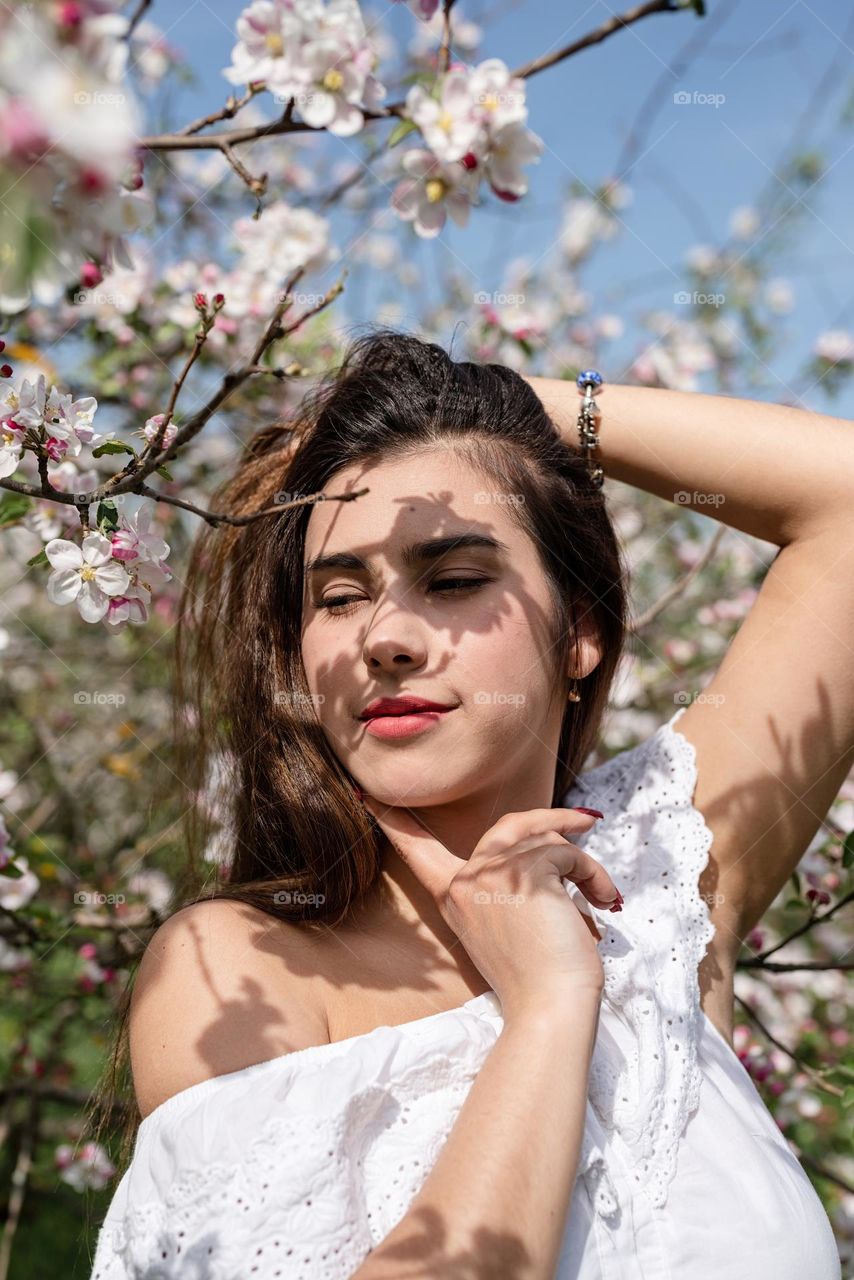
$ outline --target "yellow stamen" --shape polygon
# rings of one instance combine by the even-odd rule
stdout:
[[[282,54],[284,49],[284,42],[281,34],[270,32],[265,37],[265,43],[268,50],[273,56],[278,56]]]
[[[325,88],[332,92],[340,90],[344,82],[343,74],[336,68],[330,68],[323,77],[322,83]]]
[[[446,190],[446,186],[443,180],[439,178],[431,178],[425,184],[425,191],[427,198],[430,203],[435,203],[441,201],[445,194]]]
[[[444,111],[439,117],[437,122],[440,128],[450,134],[454,122],[453,117],[448,111]]]
[[[96,568],[88,564],[83,566],[80,572],[80,575],[83,581],[90,581],[96,578]]]

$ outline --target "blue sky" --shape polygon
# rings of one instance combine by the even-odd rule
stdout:
[[[785,277],[794,289],[796,308],[780,322],[786,343],[768,375],[779,396],[770,387],[762,398],[781,399],[803,394],[809,383],[796,377],[815,335],[825,329],[854,327],[854,229],[851,216],[854,181],[854,124],[841,124],[843,109],[854,93],[854,20],[831,0],[774,4],[711,0],[705,20],[689,12],[654,15],[528,80],[529,126],[545,140],[542,161],[530,168],[531,192],[513,207],[487,196],[465,230],[448,225],[437,243],[412,245],[418,263],[435,265],[434,277],[465,261],[479,289],[498,289],[508,259],[545,249],[556,237],[561,206],[573,177],[591,188],[615,173],[633,189],[633,202],[621,215],[626,225],[617,239],[600,250],[585,272],[583,284],[595,297],[595,310],[620,313],[627,331],[620,350],[632,353],[643,339],[637,315],[655,309],[673,310],[673,290],[682,287],[683,254],[694,245],[725,240],[732,210],[753,203],[770,178],[795,128],[803,122],[802,146],[820,151],[829,172],[802,200],[789,196],[801,217],[784,257],[776,256],[773,275]],[[511,68],[579,38],[622,10],[605,4],[484,3],[462,1],[455,11],[486,28],[478,57],[501,56]],[[171,124],[180,124],[223,103],[230,88],[219,72],[229,62],[239,4],[198,0],[185,8],[154,4],[150,15],[184,53],[199,82],[173,95]],[[411,36],[416,20],[404,4],[363,4],[368,19],[379,17],[402,46]],[[653,91],[655,108],[644,126],[640,160],[626,172],[616,169],[630,130]],[[818,388],[805,397],[809,407],[847,417],[854,415],[854,387],[830,401]],[[353,155],[353,140],[328,138],[326,145],[344,161]],[[349,310],[355,320],[370,320],[370,295],[364,294],[365,315]],[[406,324],[418,324],[417,302],[407,312]],[[691,104],[674,103],[678,92],[692,96]],[[832,77],[820,93],[815,90],[824,75]],[[690,66],[681,65],[694,42]]]

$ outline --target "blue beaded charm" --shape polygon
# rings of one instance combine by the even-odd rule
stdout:
[[[592,384],[593,394],[602,386],[603,382],[602,374],[595,370],[586,370],[579,373],[576,380],[576,384],[579,391],[583,393],[585,389],[585,384]]]

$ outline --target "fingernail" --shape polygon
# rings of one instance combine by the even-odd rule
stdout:
[[[580,806],[572,806],[574,810],[599,818],[603,818],[604,814],[597,810]]]
[[[609,908],[609,912],[622,912],[622,903],[617,902]]]

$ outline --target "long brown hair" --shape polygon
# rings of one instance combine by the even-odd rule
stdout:
[[[181,601],[174,679],[174,728],[183,783],[200,797],[210,790],[213,763],[228,781],[229,857],[214,879],[202,856],[212,835],[211,805],[195,803],[187,817],[187,863],[176,910],[202,898],[235,898],[307,929],[338,925],[376,880],[380,866],[380,830],[356,798],[350,776],[330,747],[315,715],[301,656],[304,545],[311,504],[305,503],[241,526],[202,527],[193,547]],[[264,428],[251,437],[237,468],[212,497],[211,509],[242,516],[319,492],[349,464],[406,456],[449,445],[503,491],[519,496],[507,509],[538,548],[553,605],[554,696],[566,699],[566,661],[582,615],[591,615],[604,654],[596,669],[580,682],[581,701],[566,701],[558,749],[552,804],[559,805],[595,744],[627,631],[627,572],[601,490],[594,487],[579,453],[561,437],[532,388],[507,366],[453,360],[442,347],[390,329],[374,329],[351,344],[338,369],[306,395],[293,420]],[[130,1079],[127,1028],[131,982],[122,996],[108,1087],[96,1094],[96,1109],[124,1094],[128,1116],[119,1161],[126,1165],[140,1118]]]

